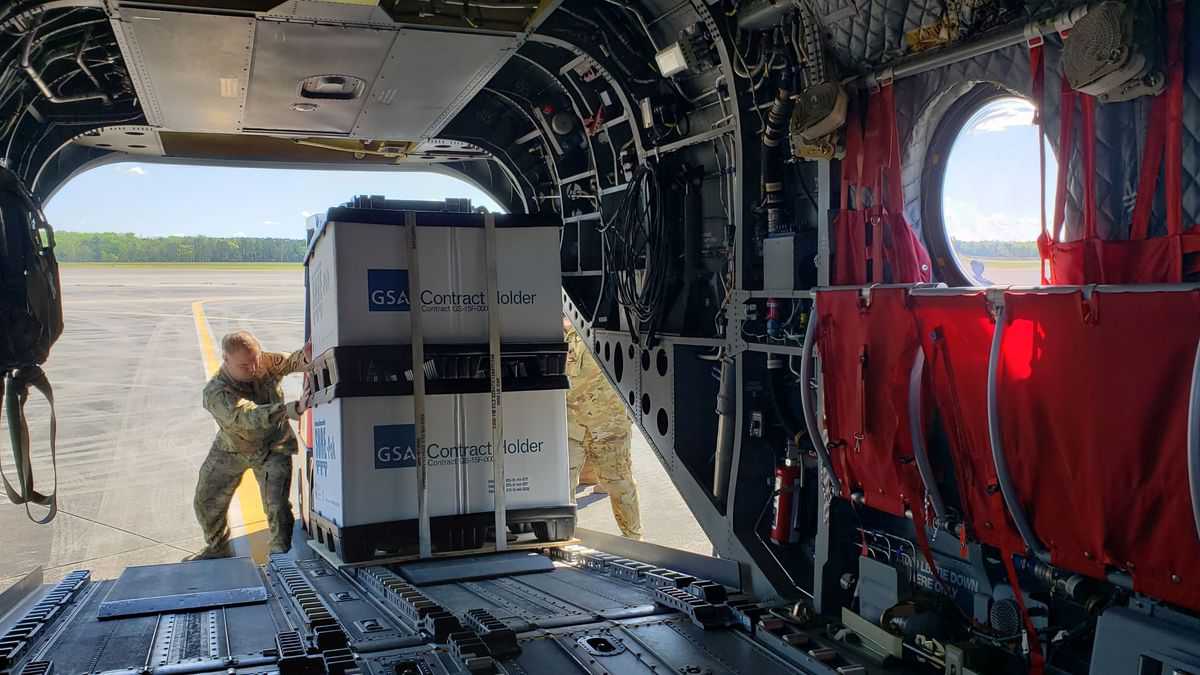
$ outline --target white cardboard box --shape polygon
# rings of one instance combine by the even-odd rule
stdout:
[[[422,331],[426,342],[457,343],[487,342],[488,337],[486,285],[485,233],[479,214],[418,214],[422,219],[440,224],[417,227],[420,291],[409,288],[409,228],[402,225],[339,221],[332,218],[365,213],[361,209],[334,209],[316,239],[308,259],[313,350],[317,354],[335,346],[390,345],[410,342],[412,310],[422,311]],[[561,285],[558,226],[497,226],[498,295],[501,337],[504,342],[561,342]],[[404,212],[371,210],[374,220],[404,222]],[[444,223],[457,220],[472,226],[448,226]]]
[[[313,510],[341,528],[417,518],[415,433],[412,396],[343,397],[314,408],[314,461]],[[490,394],[427,395],[426,402],[429,510],[431,517],[493,511],[490,411]],[[573,504],[569,480],[565,391],[507,392],[503,394],[503,430],[505,442],[506,508],[510,510],[566,506]]]

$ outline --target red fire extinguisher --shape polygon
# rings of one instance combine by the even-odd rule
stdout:
[[[774,499],[774,515],[770,538],[776,545],[794,544],[799,541],[799,532],[796,526],[800,504],[799,493],[801,489],[803,468],[798,452],[793,442],[789,439],[787,451],[784,461],[775,468]]]

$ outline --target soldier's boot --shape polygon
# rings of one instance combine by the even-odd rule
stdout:
[[[287,553],[292,549],[291,537],[290,536],[285,539],[273,537],[270,546],[270,553],[274,554]]]

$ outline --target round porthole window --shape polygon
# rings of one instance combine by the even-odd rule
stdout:
[[[929,151],[925,187],[927,235],[939,278],[953,285],[1036,285],[1040,283],[1040,264],[1036,241],[1041,231],[1038,129],[1034,121],[1035,106],[1030,101],[993,85],[979,85],[950,108],[938,129]],[[1046,144],[1046,217],[1052,216],[1057,167],[1052,146]]]

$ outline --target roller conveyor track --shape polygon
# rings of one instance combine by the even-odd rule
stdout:
[[[771,614],[768,607],[707,580],[584,549],[551,553],[556,562],[550,571],[419,585],[408,584],[395,567],[337,569],[321,558],[275,557],[258,571],[269,597],[263,602],[98,619],[99,607],[118,582],[77,575],[67,584],[76,586],[52,618],[16,656],[0,665],[1,674],[144,672],[159,674],[265,672],[302,675],[365,673],[376,675],[484,673],[862,673],[906,671],[874,666],[861,654],[831,649],[822,624],[801,628]],[[60,587],[40,588],[0,621],[0,635],[19,624],[48,597],[62,598]],[[164,575],[187,575],[201,583],[206,567],[189,563],[162,567]]]

